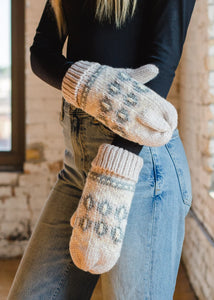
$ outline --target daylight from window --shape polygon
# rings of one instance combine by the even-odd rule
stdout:
[[[0,3],[1,3],[0,18],[1,22],[0,31],[0,91],[0,151],[11,151],[11,0],[1,0]]]

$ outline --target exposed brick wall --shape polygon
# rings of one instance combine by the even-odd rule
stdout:
[[[179,123],[179,127],[190,167],[191,173],[193,193],[192,213],[189,214],[186,221],[186,232],[183,250],[183,258],[192,284],[199,299],[214,299],[214,245],[213,241],[214,237],[214,200],[209,194],[214,166],[213,162],[214,156],[214,146],[213,142],[214,134],[214,117],[213,113],[214,95],[214,53],[213,49],[214,41],[214,1],[201,0],[196,2],[196,6],[192,18],[180,66],[179,95],[179,108],[180,114]]]
[[[50,190],[57,178],[57,173],[61,168],[64,154],[62,129],[59,123],[59,115],[61,107],[61,96],[60,92],[46,84],[32,73],[30,65],[30,57],[29,48],[32,43],[34,34],[45,3],[45,0],[39,0],[35,1],[29,0],[26,3],[26,101],[26,161],[24,165],[24,173],[0,173],[0,257],[11,257],[22,254],[36,222],[42,207],[48,195]]]

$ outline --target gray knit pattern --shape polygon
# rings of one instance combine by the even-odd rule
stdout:
[[[88,271],[94,274],[100,274],[111,269],[119,257],[125,232],[129,212],[139,174],[143,165],[142,158],[128,151],[113,145],[107,144],[102,144],[99,148],[96,156],[91,164],[91,168],[88,174],[81,198],[76,211],[70,221],[73,230],[69,245],[70,254],[76,266],[83,270]]]
[[[142,145],[153,146],[162,146],[170,140],[173,131],[177,126],[177,112],[174,106],[168,101],[156,93],[141,82],[135,79],[132,72],[127,72],[122,69],[113,68],[109,66],[96,63],[84,61],[78,61],[71,66],[63,79],[62,90],[64,98],[75,106],[80,108],[101,122],[111,130],[122,137]],[[151,75],[154,68],[139,68],[146,73],[145,78],[151,80]],[[138,79],[140,73],[138,69],[136,72]],[[158,74],[154,73],[154,77]]]
[[[94,172],[90,172],[88,175],[88,177],[95,181],[99,182],[100,184],[110,186],[116,189],[118,189],[132,191],[134,192],[135,188],[135,184],[134,182],[130,183],[130,181],[127,181],[114,176],[109,176],[101,174]]]

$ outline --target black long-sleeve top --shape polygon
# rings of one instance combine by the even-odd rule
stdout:
[[[196,0],[138,0],[136,9],[133,17],[128,17],[124,25],[118,29],[114,24],[107,21],[100,22],[94,18],[96,0],[62,0],[62,5],[67,27],[67,32],[60,38],[58,31],[55,15],[49,0],[47,0],[30,49],[31,53],[31,65],[33,72],[43,80],[57,89],[61,89],[62,81],[67,70],[75,61],[82,60],[97,62],[115,67],[128,68],[136,68],[148,63],[154,63],[159,69],[159,73],[157,77],[145,84],[147,86],[166,99],[181,57],[188,27]],[[122,147],[135,153],[139,153],[142,147],[138,144],[124,139],[117,134],[112,144]],[[66,57],[62,55],[62,49],[67,36],[68,38]]]

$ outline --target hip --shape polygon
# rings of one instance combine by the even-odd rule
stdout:
[[[144,163],[136,187],[136,194],[140,194],[143,197],[157,197],[167,190],[173,192],[179,193],[182,207],[187,215],[192,202],[192,190],[190,170],[185,151],[184,146],[180,137],[178,128],[176,127],[169,142],[162,146],[156,147],[143,146],[139,154],[143,159]],[[85,179],[90,168],[91,162],[96,155],[99,147],[102,143],[107,143],[111,144],[116,134],[94,118],[80,109],[76,108],[62,99],[62,105],[60,117],[60,125],[62,126],[65,146],[64,159],[64,167],[62,171],[62,176],[66,174],[68,180],[77,180],[78,176],[81,178],[79,188],[83,188]]]

